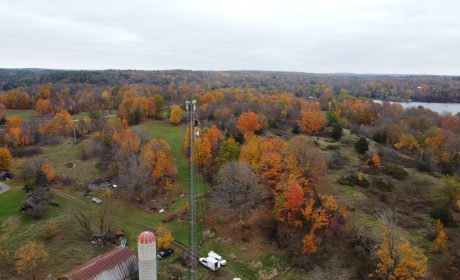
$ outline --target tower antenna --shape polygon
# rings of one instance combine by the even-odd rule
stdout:
[[[196,203],[195,184],[193,154],[194,149],[195,127],[194,115],[196,106],[196,100],[192,99],[186,100],[186,108],[189,114],[189,123],[190,141],[190,145],[189,166],[190,170],[189,179],[189,203],[190,207],[189,212],[189,251],[191,263],[189,269],[189,279],[193,280],[197,280],[197,258],[196,233]]]

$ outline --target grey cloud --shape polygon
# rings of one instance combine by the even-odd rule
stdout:
[[[319,72],[446,74],[460,74],[460,19],[457,15],[460,10],[460,2],[453,0],[430,1],[424,0],[334,0],[312,1],[290,0],[279,1],[269,0],[160,0],[104,1],[2,0],[0,7],[0,67],[33,67],[75,69],[166,69],[179,68],[186,69],[227,70],[247,69]]]

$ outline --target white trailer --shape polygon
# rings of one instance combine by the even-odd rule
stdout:
[[[208,257],[211,257],[215,259],[219,262],[221,266],[225,266],[227,263],[225,259],[224,259],[218,254],[213,251],[211,251],[208,253]]]
[[[221,266],[218,260],[215,259],[211,257],[205,257],[207,258],[201,257],[203,258],[199,258],[199,262],[204,266],[213,271],[218,271]]]

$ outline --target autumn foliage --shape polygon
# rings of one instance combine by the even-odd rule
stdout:
[[[44,163],[43,163],[41,167],[41,171],[45,174],[47,181],[50,182],[54,180],[56,176],[56,173],[53,167],[50,163],[46,162]]]
[[[54,117],[43,124],[39,129],[39,133],[42,135],[70,136],[73,126],[73,121],[71,116],[68,112],[64,111],[57,113]]]
[[[379,156],[377,154],[373,154],[370,159],[370,161],[372,165],[373,166],[378,168],[379,166],[380,168],[381,162]]]
[[[448,237],[445,231],[444,226],[441,222],[440,220],[436,220],[435,223],[435,232],[436,236],[434,242],[434,247],[436,251],[440,251],[447,248],[448,244]]]
[[[241,114],[239,118],[238,117],[237,127],[241,134],[242,133],[247,138],[251,135],[260,130],[261,128],[257,114],[251,111],[249,111]]]
[[[161,225],[156,228],[156,236],[157,244],[158,248],[169,248],[169,247],[171,243],[174,239],[170,230],[164,225]]]
[[[9,150],[7,147],[1,147],[0,150],[0,171],[7,170],[5,171],[10,171],[12,167],[13,159]]]
[[[390,227],[382,226],[382,230],[384,238],[382,243],[376,254],[379,260],[376,270],[374,274],[375,278],[388,279],[423,279],[427,271],[427,264],[428,258],[422,253],[420,249],[412,245],[405,239],[394,234]]]
[[[126,120],[129,124],[134,125],[132,124],[137,124],[142,120],[149,118],[154,118],[157,111],[157,108],[154,97],[149,97],[144,96],[140,97],[127,97],[123,99],[119,106],[118,116],[123,120]]]
[[[176,125],[180,124],[183,118],[183,109],[180,107],[176,105],[175,105],[171,107],[170,118],[170,123],[174,125]]]
[[[25,134],[22,125],[22,120],[18,116],[14,116],[7,120],[5,130],[3,135],[5,144],[8,144],[16,148],[22,146],[29,144],[29,139],[28,135]]]
[[[257,173],[261,181],[271,187],[274,197],[273,215],[278,222],[287,225],[304,232],[302,253],[307,254],[315,253],[321,244],[324,235],[332,234],[347,217],[347,211],[342,207],[338,207],[333,197],[318,193],[317,189],[321,186],[327,170],[327,164],[321,152],[303,136],[296,137],[287,142],[277,138],[268,139],[257,136],[251,136],[241,148],[240,160],[248,163]]]
[[[30,276],[31,275],[34,280],[39,269],[44,263],[48,257],[48,252],[42,242],[32,241],[28,241],[17,251],[15,255],[16,259],[16,271],[20,274],[26,276],[26,275]]]
[[[148,166],[150,175],[154,186],[158,188],[163,191],[167,192],[172,191],[175,185],[175,176],[177,172],[176,168],[173,162],[171,149],[168,143],[163,140],[153,139],[146,144],[141,148],[140,155],[140,160]]]
[[[298,121],[298,125],[302,131],[308,134],[313,134],[318,132],[327,124],[326,119],[321,111],[313,111],[311,112],[303,112],[302,115],[301,119]]]

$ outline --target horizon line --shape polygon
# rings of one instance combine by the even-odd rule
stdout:
[[[92,68],[53,68],[31,67],[0,67],[0,70],[36,70],[59,71],[67,71],[71,72],[80,71],[101,71],[99,72],[108,71],[141,71],[145,72],[166,71],[203,72],[262,72],[285,73],[307,74],[314,75],[345,75],[368,76],[429,76],[452,77],[460,77],[460,74],[429,74],[425,73],[421,74],[407,73],[376,73],[368,72],[370,73],[346,72],[308,72],[304,71],[284,70],[267,70],[245,69],[210,70],[202,69],[189,69],[181,68],[159,69],[147,69],[125,68]]]

